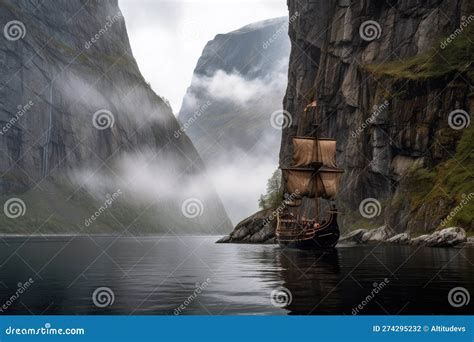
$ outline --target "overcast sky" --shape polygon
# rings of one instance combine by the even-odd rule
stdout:
[[[119,0],[119,4],[125,18],[132,49],[141,71],[144,76],[151,84],[155,92],[169,100],[176,115],[179,111],[182,100],[187,88],[190,84],[194,68],[205,44],[217,34],[232,31],[253,22],[288,15],[286,0],[134,0]]]

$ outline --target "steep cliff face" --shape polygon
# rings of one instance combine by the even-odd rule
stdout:
[[[342,212],[338,219],[343,231],[386,225],[378,230],[388,237],[400,232],[424,233],[455,224],[469,230],[474,230],[474,179],[471,174],[474,167],[474,127],[469,121],[474,108],[472,85],[474,77],[472,70],[474,30],[473,3],[465,0],[436,1],[380,1],[358,0],[306,1],[288,0],[289,16],[297,16],[288,29],[292,45],[284,107],[291,115],[291,125],[283,130],[280,154],[280,166],[289,167],[292,161],[292,136],[310,134],[315,113],[304,112],[305,106],[314,100],[318,101],[317,120],[320,135],[337,139],[337,163],[345,170],[337,203]],[[275,220],[261,218],[262,213],[258,213],[239,224],[223,242],[247,242],[260,231],[264,232],[276,226]],[[308,217],[314,209],[314,202],[305,200],[303,204]],[[265,238],[257,242],[271,241],[274,235],[264,234]]]
[[[311,130],[312,116],[303,112],[304,106],[316,98],[319,106],[317,113],[321,136],[335,137],[338,142],[337,162],[345,170],[338,202],[345,213],[341,218],[346,230],[358,225],[373,225],[384,221],[394,231],[433,231],[460,201],[463,192],[472,193],[472,187],[453,193],[454,185],[446,186],[456,172],[472,167],[472,155],[451,164],[451,169],[440,172],[440,168],[455,156],[460,136],[471,134],[469,128],[457,130],[448,125],[450,112],[459,109],[472,113],[472,45],[473,31],[463,24],[472,13],[472,4],[463,0],[410,2],[404,1],[359,1],[351,0],[305,2],[288,0],[290,16],[296,12],[300,14],[289,30],[292,47],[289,72],[289,83],[283,107],[292,114],[294,124],[283,131],[280,159],[282,167],[291,164],[291,136],[307,134]],[[381,215],[370,220],[363,220],[358,209],[361,202],[368,198],[374,198],[380,203]],[[424,172],[431,173],[430,179],[416,189],[409,182]],[[462,27],[451,44],[442,48],[442,40]],[[446,187],[449,193],[433,196],[432,189]],[[472,228],[472,214],[461,222],[465,228]],[[472,175],[466,174],[465,178],[457,182],[472,182]]]
[[[224,166],[232,166],[232,170],[227,171],[237,174],[247,174],[247,185],[242,183],[243,188],[254,187],[253,193],[240,191],[238,196],[228,191],[221,195],[232,219],[240,220],[257,208],[259,192],[255,193],[255,184],[264,184],[265,180],[277,166],[281,132],[275,122],[272,127],[272,113],[280,109],[287,82],[287,74],[290,43],[287,34],[289,17],[282,17],[254,23],[225,34],[219,34],[205,46],[194,71],[192,82],[185,95],[179,117],[182,127],[182,132],[186,132],[192,140],[209,169],[225,171]],[[253,204],[249,205],[248,196],[254,196]]]
[[[42,215],[51,214],[59,222],[55,226],[55,231],[74,231],[95,206],[90,203],[82,205],[77,197],[84,193],[84,201],[96,189],[103,194],[122,188],[124,203],[141,203],[142,207],[130,211],[130,223],[149,214],[154,217],[135,230],[150,232],[183,228],[181,224],[172,220],[171,216],[182,217],[180,193],[189,194],[185,189],[176,188],[169,191],[177,196],[165,196],[161,190],[158,195],[141,198],[136,185],[145,178],[139,172],[154,164],[154,180],[158,180],[172,173],[177,186],[196,181],[206,182],[203,165],[197,152],[186,135],[175,138],[172,133],[180,128],[168,104],[153,92],[140,73],[130,47],[123,17],[116,1],[0,1],[0,22],[4,33],[0,38],[0,169],[0,190],[3,198],[20,197],[26,202],[27,214],[17,220],[8,220],[9,231],[15,232],[15,225],[28,226],[32,220],[39,224]],[[204,209],[196,220],[186,221],[187,231],[224,229],[230,224],[220,201],[211,189],[199,202]],[[127,170],[136,175],[135,179],[126,175]],[[121,223],[115,222],[111,225],[118,227]]]

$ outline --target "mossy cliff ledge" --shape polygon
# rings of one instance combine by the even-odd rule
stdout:
[[[337,203],[342,212],[339,222],[343,232],[384,226],[389,239],[401,233],[430,234],[436,230],[451,227],[460,227],[469,233],[474,230],[473,220],[474,200],[466,200],[474,191],[474,146],[473,125],[453,128],[449,114],[456,110],[474,113],[472,62],[474,58],[474,22],[465,25],[474,11],[472,1],[460,0],[420,2],[347,0],[307,2],[288,0],[289,15],[299,12],[297,19],[290,24],[289,31],[292,47],[289,65],[288,87],[282,106],[292,115],[292,125],[283,130],[280,154],[280,165],[287,168],[292,162],[292,136],[310,134],[313,117],[303,111],[308,103],[317,99],[320,135],[337,139],[337,162],[345,171]],[[369,219],[362,216],[359,209],[361,202],[370,197],[379,203],[378,215]],[[365,36],[362,29],[367,21],[374,21],[375,36]],[[305,204],[307,215],[311,215],[311,202]],[[455,33],[455,37],[446,44],[446,38]]]

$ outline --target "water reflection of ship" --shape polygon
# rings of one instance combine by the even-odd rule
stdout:
[[[340,280],[340,276],[339,255],[337,250],[325,251],[308,251],[292,249],[279,249],[276,255],[276,265],[282,269],[278,272],[283,282],[282,286],[289,290],[292,298],[290,303],[284,307],[291,315],[318,314],[329,314],[342,313],[342,303],[338,288],[338,284]],[[338,313],[333,310],[340,310]]]

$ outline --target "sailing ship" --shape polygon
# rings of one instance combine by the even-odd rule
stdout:
[[[339,240],[340,233],[337,221],[338,212],[334,202],[338,189],[343,170],[338,168],[336,164],[336,140],[327,138],[318,137],[318,127],[316,115],[317,111],[315,100],[306,107],[304,111],[310,110],[314,115],[313,132],[308,136],[293,136],[293,165],[288,168],[281,168],[285,187],[289,195],[284,202],[283,210],[278,213],[276,235],[279,246],[303,249],[333,249]],[[326,201],[325,210],[326,218],[321,220],[322,207],[320,202],[321,198]],[[309,218],[305,216],[305,212],[312,212],[313,217]],[[314,208],[308,208],[308,203]]]

